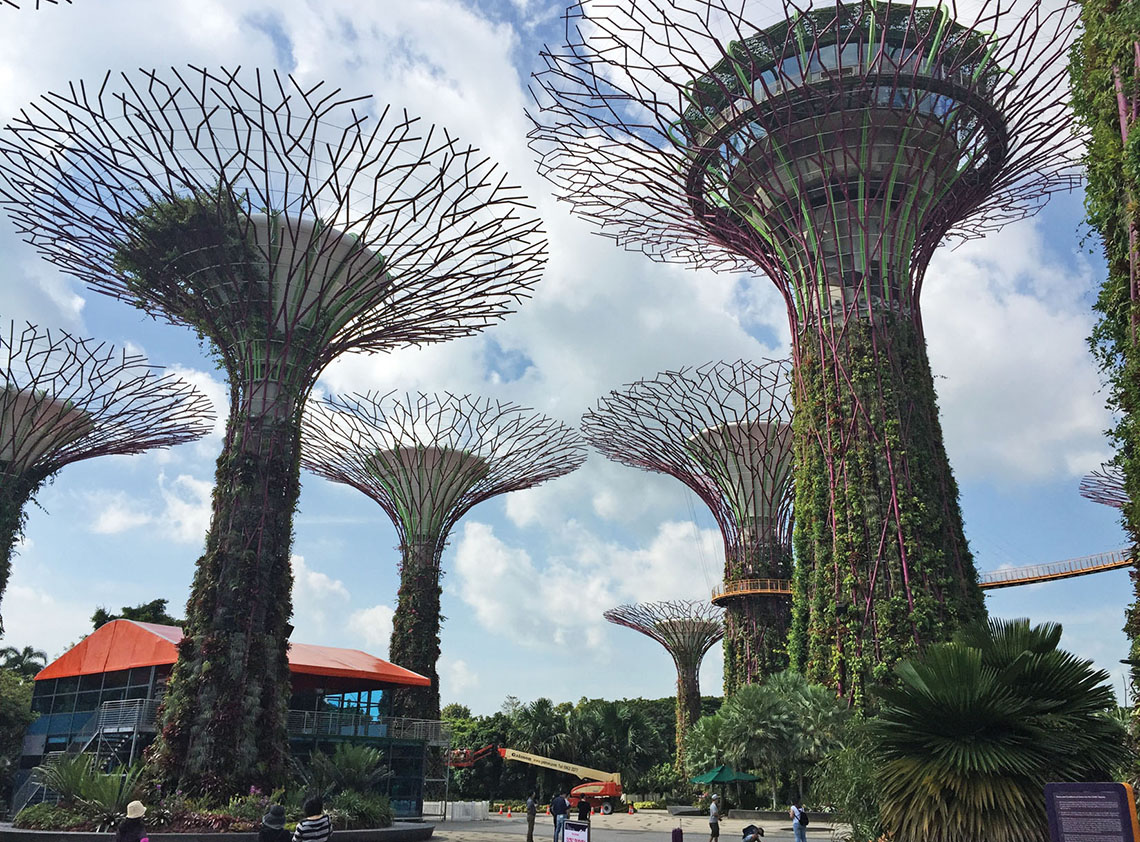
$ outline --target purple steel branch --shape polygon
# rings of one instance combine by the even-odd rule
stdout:
[[[1088,500],[1121,509],[1127,505],[1130,499],[1125,487],[1124,473],[1121,469],[1113,465],[1103,465],[1100,469],[1085,476],[1080,483],[1080,494]]]

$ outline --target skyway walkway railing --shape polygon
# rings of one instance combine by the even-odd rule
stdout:
[[[995,589],[1069,578],[1128,566],[1132,564],[1131,556],[1128,550],[1118,550],[1057,562],[987,571],[979,575],[979,584],[982,589]]]
[[[792,592],[792,584],[790,579],[752,578],[731,581],[718,586],[713,590],[711,601],[715,604],[736,597],[755,595],[773,595],[790,596]]]

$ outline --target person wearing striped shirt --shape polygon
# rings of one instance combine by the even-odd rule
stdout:
[[[323,802],[320,797],[312,797],[304,802],[303,811],[306,817],[297,824],[292,842],[328,842],[332,834],[332,825],[329,816],[324,813]]]

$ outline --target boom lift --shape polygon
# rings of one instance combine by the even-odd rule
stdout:
[[[452,750],[449,766],[466,769],[495,749],[504,760],[516,761],[571,774],[588,781],[571,789],[568,799],[572,808],[576,808],[579,802],[584,800],[605,815],[610,815],[623,799],[620,773],[602,771],[513,749],[488,745],[476,750]]]

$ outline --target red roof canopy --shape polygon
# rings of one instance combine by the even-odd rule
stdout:
[[[39,672],[35,680],[103,673],[139,667],[173,665],[177,658],[177,645],[183,637],[180,627],[161,625],[120,619],[105,624]],[[346,691],[373,689],[382,686],[430,686],[430,679],[358,650],[294,643],[289,646],[288,658],[294,689],[321,687],[327,690]]]

